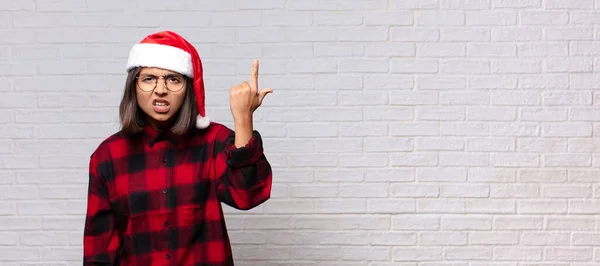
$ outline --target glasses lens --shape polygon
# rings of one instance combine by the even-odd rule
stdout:
[[[149,75],[143,75],[138,78],[138,85],[141,90],[148,92],[148,91],[152,91],[156,85],[157,78],[153,76]]]
[[[183,77],[179,75],[169,75],[165,77],[165,81],[168,89],[175,92],[180,90],[182,89],[185,82]]]

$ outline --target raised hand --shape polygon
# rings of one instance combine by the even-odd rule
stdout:
[[[252,120],[252,116],[255,110],[262,104],[263,100],[267,94],[272,92],[272,89],[268,88],[264,88],[259,93],[258,88],[258,76],[259,64],[258,60],[254,60],[253,65],[251,81],[249,84],[246,80],[243,82],[230,88],[230,106],[234,120],[238,121],[247,120]]]

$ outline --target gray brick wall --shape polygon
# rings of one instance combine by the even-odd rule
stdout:
[[[600,264],[600,146],[599,77],[600,61],[599,17],[600,0],[359,0],[166,1],[0,0],[0,226],[0,265],[80,265],[89,154],[103,138],[117,130],[117,108],[125,76],[123,70],[130,47],[147,34],[166,28],[180,32],[196,45],[204,61],[209,116],[229,126],[232,122],[228,104],[228,88],[250,76],[252,58],[261,59],[261,85],[276,89],[256,113],[256,128],[264,134],[267,155],[274,168],[273,197],[269,202],[247,213],[225,208],[238,265],[447,266],[588,266]]]

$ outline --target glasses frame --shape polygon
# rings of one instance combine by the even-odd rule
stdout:
[[[156,88],[160,79],[163,79],[164,84],[168,91],[173,92],[178,92],[182,90],[186,85],[186,80],[184,76],[182,75],[171,74],[161,75],[141,75],[144,76],[152,76],[157,78],[154,85],[153,89],[149,90],[146,90],[142,89],[139,83],[140,74],[139,74],[135,77],[136,81],[136,86],[141,90],[145,92],[153,92]],[[180,88],[177,90],[171,90],[167,84],[166,79],[167,77],[171,77],[172,76],[181,76],[181,80],[183,81]]]

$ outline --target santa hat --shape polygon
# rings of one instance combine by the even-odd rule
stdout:
[[[169,31],[161,31],[147,36],[139,43],[134,45],[130,52],[126,68],[127,71],[135,67],[156,67],[165,69],[179,73],[193,79],[193,88],[199,114],[196,120],[196,127],[202,129],[210,126],[210,120],[205,114],[205,97],[202,62],[197,51],[192,44],[176,33]]]

